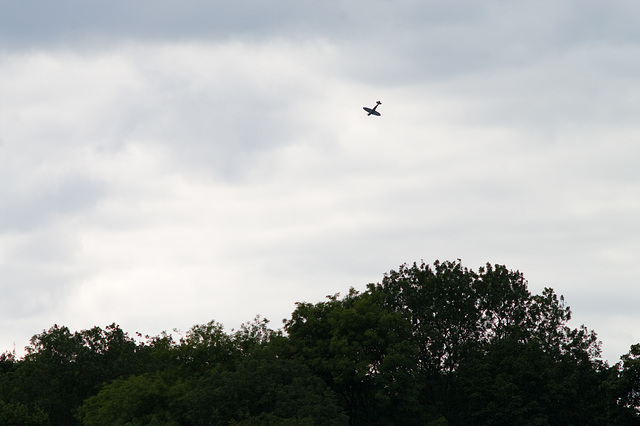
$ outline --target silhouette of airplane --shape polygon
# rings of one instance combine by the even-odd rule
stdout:
[[[378,116],[382,115],[380,113],[376,111],[377,107],[382,104],[381,103],[380,101],[377,101],[375,106],[372,108],[367,107],[363,107],[363,108],[368,114],[368,116],[373,115]]]

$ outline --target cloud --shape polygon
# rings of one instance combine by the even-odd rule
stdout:
[[[97,43],[102,45],[131,40],[152,40],[164,42],[187,41],[196,39],[225,40],[240,38],[269,37],[299,33],[317,32],[321,28],[325,31],[329,28],[339,28],[334,22],[345,23],[343,8],[336,2],[302,5],[279,0],[268,4],[257,1],[247,1],[240,3],[231,3],[219,1],[209,2],[198,0],[186,1],[179,4],[169,1],[153,1],[145,0],[133,3],[121,1],[107,3],[95,1],[79,2],[71,0],[64,0],[54,5],[44,2],[18,3],[7,4],[1,22],[5,41],[21,47],[73,45],[81,47]]]
[[[62,0],[53,4],[45,2],[8,2],[0,19],[5,45],[20,48],[39,46],[72,46],[111,45],[134,40],[150,42],[223,41],[236,40],[253,41],[271,38],[306,39],[323,38],[342,43],[349,40],[358,40],[384,53],[382,59],[394,51],[431,54],[425,58],[436,66],[451,70],[453,65],[484,64],[492,68],[513,59],[526,60],[533,54],[552,54],[561,51],[568,45],[609,41],[618,43],[636,39],[638,31],[632,17],[637,6],[630,1],[614,1],[604,5],[598,2],[562,2],[544,1],[533,6],[523,1],[513,3],[460,1],[450,5],[435,1],[416,2],[409,0],[394,2],[375,0],[364,4],[355,1],[337,0],[315,4],[295,4],[281,0],[266,3],[254,0],[232,3],[217,1],[192,0],[181,2],[143,0],[135,2],[116,0],[112,2]]]
[[[0,347],[23,346],[29,336],[57,322],[79,329],[117,322],[130,332],[154,333],[216,319],[232,327],[261,313],[277,326],[299,300],[318,301],[327,295],[381,280],[382,274],[403,262],[459,259],[474,269],[488,261],[523,271],[535,292],[549,285],[566,296],[576,319],[599,332],[612,361],[640,337],[619,327],[636,317],[631,305],[616,303],[636,297],[633,288],[638,229],[637,114],[637,29],[629,24],[633,4],[564,3],[547,2],[533,11],[528,3],[464,2],[448,5],[438,2],[334,2],[312,5],[187,2],[176,8],[170,2],[84,3],[65,1],[29,9],[26,3],[11,3],[2,17],[4,47],[0,64],[0,270],[5,278]],[[360,108],[381,99],[382,118],[367,117]]]

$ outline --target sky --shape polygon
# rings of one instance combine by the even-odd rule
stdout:
[[[461,260],[464,266],[475,270],[488,262],[522,272],[534,294],[549,286],[564,296],[574,315],[570,325],[594,329],[602,342],[603,358],[613,363],[640,339],[640,279],[637,273],[640,239],[640,5],[634,1],[545,0],[537,1],[332,0],[323,2],[182,0],[94,1],[0,0],[0,351],[25,348],[31,336],[58,324],[79,330],[116,323],[129,333],[156,334],[216,320],[231,330],[261,314],[278,329],[300,302],[320,303],[328,295],[363,289],[403,263]],[[362,108],[379,100],[381,117],[368,117]]]

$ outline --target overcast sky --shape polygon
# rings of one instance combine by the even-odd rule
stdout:
[[[635,1],[495,1],[335,0],[322,2],[182,0],[92,1],[0,0],[0,351],[24,348],[31,336],[57,323],[77,330],[117,323],[130,333],[155,334],[215,320],[231,329],[261,313],[277,329],[299,301],[320,302],[327,295],[381,281],[383,274],[405,262],[461,259],[472,270],[488,262],[524,272],[533,293],[550,286],[565,297],[574,314],[573,327],[583,324],[596,331],[603,342],[604,357],[613,363],[640,339],[640,78],[640,4]],[[362,108],[381,100],[381,117],[367,117]]]

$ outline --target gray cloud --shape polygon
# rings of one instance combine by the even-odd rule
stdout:
[[[161,40],[181,40],[208,37],[223,38],[269,36],[298,31],[308,28],[331,27],[336,19],[340,21],[340,7],[330,3],[311,5],[294,4],[286,1],[276,1],[269,4],[257,1],[250,1],[242,3],[210,2],[196,0],[177,3],[170,1],[146,1],[132,2],[117,1],[109,4],[97,1],[79,2],[68,0],[53,5],[45,2],[13,3],[5,6],[2,21],[4,39],[19,45],[61,44],[82,45],[88,41],[104,43],[112,39],[120,40],[142,38]]]
[[[615,331],[637,317],[630,304],[616,303],[619,298],[632,301],[638,230],[637,114],[637,27],[633,21],[634,2],[545,2],[541,4],[490,2],[331,2],[314,5],[284,3],[127,2],[61,2],[10,3],[3,9],[0,70],[0,267],[3,276],[2,343],[23,346],[28,337],[55,322],[81,328],[116,321],[131,331],[149,333],[216,319],[234,327],[260,313],[275,321],[287,316],[297,300],[315,301],[353,285],[362,288],[402,262],[458,258],[474,269],[489,260],[524,272],[535,292],[547,285],[566,295],[577,319],[600,332],[608,359],[614,360],[640,338],[629,330]],[[360,107],[382,99],[380,120],[365,116]],[[620,321],[605,318],[617,309]]]
[[[71,176],[59,182],[39,182],[35,188],[22,188],[17,191],[6,192],[0,196],[0,233],[12,231],[25,232],[48,226],[51,221],[62,216],[71,216],[79,214],[93,206],[104,194],[104,188],[98,183],[85,180],[86,176]]]
[[[495,1],[485,2],[461,1],[452,6],[436,1],[426,1],[419,4],[412,1],[391,2],[379,0],[363,4],[356,1],[333,1],[315,4],[296,4],[282,0],[266,3],[253,0],[235,3],[194,0],[182,2],[144,0],[135,2],[116,1],[110,2],[62,0],[53,4],[42,2],[10,2],[4,5],[2,18],[3,36],[8,46],[33,45],[56,43],[75,45],[97,41],[141,39],[167,41],[213,38],[217,39],[281,37],[323,37],[339,41],[350,40],[368,40],[388,55],[391,42],[397,50],[418,54],[431,53],[428,59],[441,66],[451,63],[484,63],[493,68],[508,59],[530,60],[531,53],[556,53],[569,44],[609,42],[619,43],[637,39],[638,31],[631,12],[638,7],[629,1],[616,1],[607,3],[570,1],[561,3],[546,1],[533,6],[525,2],[506,3]]]

